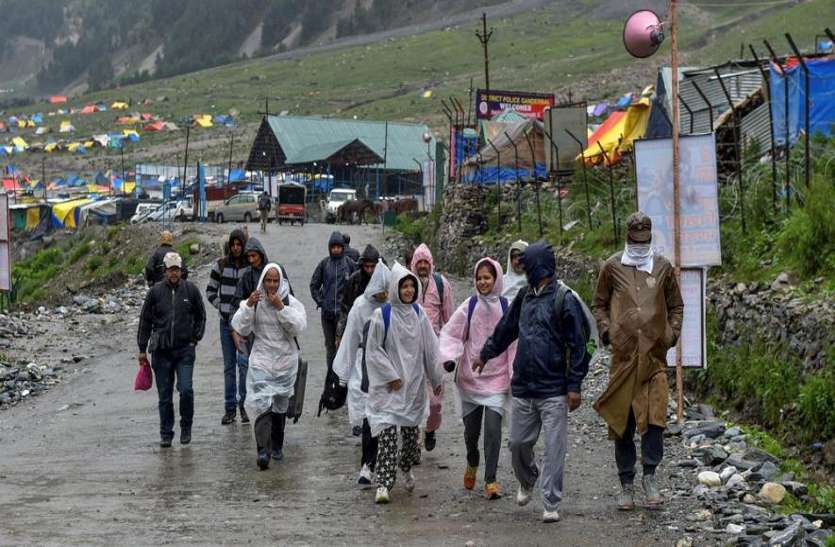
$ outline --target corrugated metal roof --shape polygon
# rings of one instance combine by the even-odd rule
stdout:
[[[425,160],[427,152],[427,146],[422,137],[429,129],[426,125],[389,122],[386,139],[386,122],[337,119],[330,118],[282,116],[268,116],[268,123],[286,157],[285,164],[309,163],[316,160],[308,153],[311,149],[325,152],[331,148],[330,144],[359,139],[381,158],[386,157],[386,168],[392,170],[417,171],[417,165],[414,160]],[[429,147],[430,154],[434,154],[434,137]]]
[[[764,153],[771,150],[772,144],[771,124],[769,118],[769,109],[767,103],[763,103],[751,112],[742,120],[741,127],[742,143],[747,146],[756,142],[759,144],[759,150]]]

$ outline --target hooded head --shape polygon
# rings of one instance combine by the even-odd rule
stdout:
[[[262,268],[268,263],[268,259],[264,248],[258,239],[253,237],[246,240],[245,254],[250,265],[252,265],[252,261],[249,261],[249,255],[252,253],[258,253],[261,258],[261,264],[254,269]]]
[[[652,223],[650,217],[639,211],[630,214],[626,221],[627,231],[627,243],[648,244],[651,242],[652,234]]]
[[[174,237],[171,231],[165,230],[160,235],[160,245],[173,246],[174,242]]]
[[[368,301],[373,302],[378,301],[374,296],[388,291],[391,279],[391,272],[387,266],[380,259],[376,265],[373,273],[363,294]]]
[[[529,285],[533,288],[537,288],[544,279],[555,276],[556,262],[553,249],[551,245],[542,240],[533,244],[523,251],[521,259]]]
[[[282,276],[280,266],[275,263],[270,263],[266,265],[261,273],[258,284],[258,289],[262,291],[263,294],[269,293],[273,287],[277,287],[278,296],[282,299],[286,298],[289,294],[289,281]],[[270,274],[270,276],[277,275],[277,285],[269,283],[265,287],[265,280],[269,272],[275,272],[275,274]]]
[[[359,259],[359,265],[365,277],[369,278],[373,272],[373,268],[375,268],[379,260],[381,259],[380,254],[376,248],[370,244],[365,247]],[[372,268],[371,273],[365,269]]]
[[[232,260],[245,259],[244,255],[247,239],[246,235],[243,230],[235,229],[230,234],[227,245],[228,251],[228,257]],[[237,256],[234,252],[233,245],[236,241],[240,244],[240,249]]]
[[[490,299],[496,299],[502,294],[503,288],[503,271],[499,263],[491,258],[486,257],[479,260],[476,264],[474,270],[474,284],[477,295]],[[484,296],[479,289],[478,281],[480,269],[485,269],[481,267],[490,265],[492,268],[491,275],[495,275],[494,284],[491,291]],[[489,267],[486,270],[490,271]]]
[[[421,289],[421,285],[416,275],[398,263],[395,263],[391,271],[391,277],[389,285],[389,300],[393,306],[411,306],[412,303],[419,301]],[[416,292],[414,302],[407,303],[402,300],[400,294],[400,289],[401,285],[407,278],[411,278],[416,285]]]
[[[428,246],[424,242],[415,249],[410,262],[412,272],[416,274],[420,277],[426,278],[431,277],[434,273],[434,262],[432,254]]]
[[[529,244],[522,240],[518,240],[512,244],[508,250],[508,254],[506,272],[515,274],[519,275],[523,275],[525,273],[522,271],[514,271],[512,262],[512,256],[517,253],[520,255],[524,250],[528,248]]]
[[[345,244],[344,240],[344,236],[338,231],[333,231],[329,239],[328,244],[329,253],[332,258],[340,258],[343,253]]]

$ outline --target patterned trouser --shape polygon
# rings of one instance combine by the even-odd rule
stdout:
[[[397,427],[391,426],[380,433],[379,440],[376,471],[378,484],[391,490],[395,485],[398,461]],[[401,427],[402,447],[399,453],[399,466],[404,473],[408,473],[413,465],[419,461],[418,432],[418,427]]]

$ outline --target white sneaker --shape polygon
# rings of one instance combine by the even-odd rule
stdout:
[[[560,521],[560,516],[557,510],[549,511],[545,510],[543,513],[543,523],[554,523]]]
[[[404,482],[404,487],[407,492],[413,492],[415,487],[415,477],[412,471],[406,474]]]
[[[367,489],[373,487],[373,474],[367,464],[364,464],[359,474],[357,482],[361,489]]]
[[[390,497],[388,488],[384,486],[378,487],[376,492],[375,503],[380,504],[386,504],[390,502]]]
[[[532,489],[527,489],[520,485],[517,491],[516,501],[519,506],[524,506],[528,504],[531,500]]]

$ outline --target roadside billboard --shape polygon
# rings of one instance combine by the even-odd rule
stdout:
[[[555,94],[511,91],[487,90],[478,89],[476,95],[476,117],[480,120],[490,120],[495,116],[505,111],[511,110],[525,117],[543,120],[546,108],[553,107],[555,103]]]

